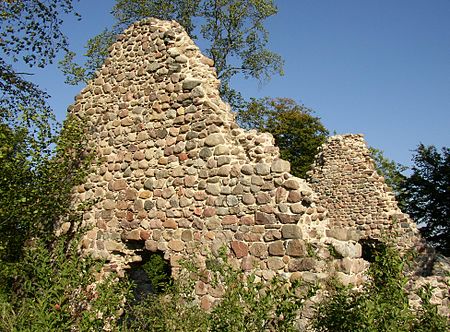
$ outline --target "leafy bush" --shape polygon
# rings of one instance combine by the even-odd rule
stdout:
[[[246,275],[243,271],[234,269],[223,254],[219,259],[213,259],[209,261],[208,268],[209,272],[196,270],[191,265],[185,264],[176,281],[166,288],[166,292],[159,295],[150,295],[142,302],[137,305],[129,307],[122,327],[124,331],[256,331],[296,331],[294,324],[300,310],[306,298],[312,295],[313,287],[302,287],[298,282],[291,284],[281,277],[275,277],[269,282],[263,282],[253,274]],[[198,301],[194,293],[195,283],[208,280],[210,285],[222,294],[222,299],[213,305],[208,313],[199,308]]]
[[[107,281],[94,288],[94,273],[103,263],[79,257],[77,241],[70,238],[70,234],[59,238],[55,237],[55,225],[61,220],[75,222],[81,217],[81,212],[71,208],[71,194],[74,186],[82,182],[92,158],[84,153],[86,142],[83,133],[84,129],[80,120],[69,116],[60,134],[41,144],[30,147],[30,134],[26,128],[14,128],[0,124],[0,229],[2,236],[0,240],[0,331],[70,331],[75,328],[84,331],[101,328],[106,324],[114,324],[114,320],[108,321],[109,317],[115,317],[126,292],[125,286]],[[51,149],[50,144],[56,145]]]
[[[392,245],[381,245],[377,247],[376,255],[368,271],[369,281],[361,290],[355,290],[350,287],[345,287],[337,283],[333,285],[330,296],[318,306],[316,316],[313,322],[313,327],[320,332],[345,332],[350,331],[379,332],[383,331],[396,332],[420,332],[424,331],[447,332],[449,327],[446,318],[439,315],[436,306],[430,304],[431,289],[421,290],[422,306],[418,311],[411,308],[405,287],[407,280],[403,272],[406,258],[402,257]]]
[[[0,260],[11,263],[20,262],[22,250],[25,246],[26,241],[32,238],[44,239],[48,244],[54,240],[54,226],[62,217],[70,218],[71,214],[70,207],[72,188],[83,181],[91,158],[84,153],[86,142],[83,132],[83,123],[74,117],[70,117],[66,120],[64,128],[58,136],[52,137],[50,141],[42,142],[38,147],[30,148],[30,133],[26,128],[14,129],[5,125],[0,124],[0,234]],[[54,143],[55,147],[50,149]]]
[[[171,270],[170,264],[166,261],[164,259],[162,255],[154,253],[149,257],[148,261],[143,264],[142,269],[144,270],[151,285],[154,293],[160,293],[165,291],[167,287],[171,285],[172,280],[170,274]]]
[[[34,244],[27,247],[20,267],[13,265],[14,285],[18,288],[8,294],[3,293],[0,299],[0,331],[72,331],[75,326],[81,331],[88,331],[94,328],[101,329],[109,317],[115,317],[126,292],[126,284],[114,282],[112,278],[95,287],[95,273],[104,262],[95,262],[91,259],[80,257],[75,242],[67,248],[66,238],[61,237],[54,243],[54,247],[49,249],[43,241],[37,239]]]

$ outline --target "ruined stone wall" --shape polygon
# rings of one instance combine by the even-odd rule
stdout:
[[[399,208],[392,190],[386,185],[383,177],[376,172],[375,165],[362,135],[353,135],[339,135],[331,137],[321,147],[316,159],[313,169],[309,173],[311,186],[319,196],[319,201],[329,212],[330,227],[336,231],[340,229],[354,230],[363,238],[379,239],[390,235],[398,238],[399,245],[408,248],[418,244],[419,239],[416,224],[405,214]]]
[[[271,135],[243,130],[236,125],[233,114],[219,96],[217,79],[212,61],[202,55],[178,23],[148,19],[135,24],[125,31],[112,46],[110,56],[96,76],[78,96],[70,111],[87,122],[89,140],[97,159],[85,184],[78,186],[75,198],[77,202],[95,201],[94,205],[84,215],[83,225],[90,228],[82,242],[82,251],[107,260],[106,268],[121,273],[133,262],[141,260],[144,251],[163,252],[176,275],[179,259],[194,256],[200,263],[223,247],[228,248],[233,263],[245,270],[253,269],[262,279],[268,279],[276,274],[313,281],[324,279],[333,271],[345,282],[359,283],[367,263],[361,259],[361,246],[352,238],[343,239],[329,234],[328,210],[318,203],[317,198],[307,181],[291,176],[289,162],[280,159]],[[206,309],[214,300],[214,292],[209,285],[202,285],[197,291]],[[333,259],[328,249],[331,244],[341,259]]]
[[[421,301],[415,291],[427,284],[433,288],[431,302],[438,305],[439,312],[448,317],[450,301],[448,289],[450,263],[448,259],[439,255],[426,245],[425,241],[420,237],[416,224],[410,218],[400,210],[392,190],[385,183],[384,178],[377,173],[374,162],[362,135],[349,134],[329,137],[325,143],[321,146],[312,170],[308,173],[310,177],[309,182],[314,191],[318,196],[318,202],[327,209],[330,229],[326,234],[342,240],[353,239],[366,239],[391,240],[402,250],[415,249],[417,256],[408,274],[409,281],[407,287],[410,291],[410,300],[413,307],[418,307]]]
[[[361,284],[368,264],[361,256],[360,237],[378,237],[384,229],[391,229],[394,218],[405,243],[414,241],[417,231],[413,223],[397,208],[394,198],[374,169],[361,136],[340,136],[331,138],[323,147],[312,173],[312,185],[290,174],[290,164],[280,158],[272,136],[238,128],[231,110],[220,98],[218,90],[219,83],[211,60],[203,56],[178,23],[147,19],[129,27],[110,48],[110,55],[96,75],[76,98],[69,111],[85,121],[91,150],[96,158],[86,182],[75,189],[74,204],[89,204],[81,225],[63,224],[61,230],[88,227],[81,244],[83,252],[106,260],[105,270],[122,273],[149,252],[161,252],[170,263],[175,277],[182,258],[195,259],[201,266],[210,255],[217,255],[220,248],[227,248],[231,264],[253,272],[265,281],[277,274],[293,279],[300,278],[312,282],[319,282],[333,275],[345,283]],[[209,284],[201,282],[195,287],[203,308],[208,309],[220,294]]]

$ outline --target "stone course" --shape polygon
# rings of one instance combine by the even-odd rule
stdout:
[[[267,280],[277,274],[293,279],[301,278],[315,283],[335,274],[344,283],[359,284],[364,281],[364,272],[369,264],[361,258],[360,236],[377,237],[396,220],[404,243],[413,243],[418,235],[415,226],[397,207],[394,198],[371,166],[360,136],[340,136],[330,139],[323,147],[311,175],[313,182],[291,176],[289,162],[282,160],[270,134],[239,128],[228,105],[221,100],[218,90],[219,84],[212,60],[203,55],[178,23],[145,18],[129,27],[110,48],[110,56],[68,110],[85,121],[91,150],[97,158],[85,183],[75,188],[74,204],[94,203],[85,213],[81,226],[89,229],[82,238],[82,252],[106,260],[105,271],[116,271],[121,275],[134,262],[140,262],[144,251],[162,252],[171,265],[173,276],[177,275],[180,259],[193,257],[202,265],[210,255],[217,255],[223,247],[227,248],[232,264]],[[196,289],[202,307],[209,308],[220,295],[211,285],[202,282]]]

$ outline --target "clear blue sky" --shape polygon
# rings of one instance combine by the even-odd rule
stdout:
[[[386,156],[404,164],[410,164],[411,151],[420,142],[441,147],[450,145],[450,0],[277,0],[279,13],[266,23],[270,34],[270,48],[282,55],[285,61],[285,76],[275,77],[261,88],[255,80],[234,79],[234,86],[247,97],[289,97],[313,109],[330,131],[339,133],[363,133],[370,145],[385,151]],[[70,18],[66,20],[65,29],[70,38],[72,48],[79,53],[83,52],[84,41],[113,23],[110,13],[114,0],[81,0],[77,7],[83,19],[79,22]],[[50,67],[38,72],[34,79],[52,95],[51,103],[60,121],[64,118],[66,109],[81,88],[63,85],[64,79],[55,67]]]

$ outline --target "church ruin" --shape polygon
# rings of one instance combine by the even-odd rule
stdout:
[[[110,55],[93,80],[82,90],[69,110],[86,123],[90,148],[97,158],[85,183],[75,188],[75,203],[95,202],[83,215],[83,225],[89,228],[82,240],[82,251],[106,260],[106,270],[122,273],[147,252],[160,252],[169,262],[175,276],[181,259],[195,256],[200,263],[224,246],[236,266],[252,271],[262,279],[268,280],[277,274],[293,279],[298,278],[313,282],[323,280],[333,274],[345,283],[361,284],[368,262],[362,258],[361,239],[379,239],[386,232],[396,231],[402,248],[410,248],[421,243],[416,226],[398,207],[394,197],[376,171],[361,135],[332,136],[322,147],[308,181],[290,175],[290,163],[281,159],[272,136],[239,128],[228,105],[221,100],[218,90],[219,83],[211,60],[203,55],[178,23],[147,19],[130,26],[110,48]],[[206,309],[216,300],[206,283],[202,292],[198,295]],[[444,289],[439,288],[436,296],[444,300]]]

